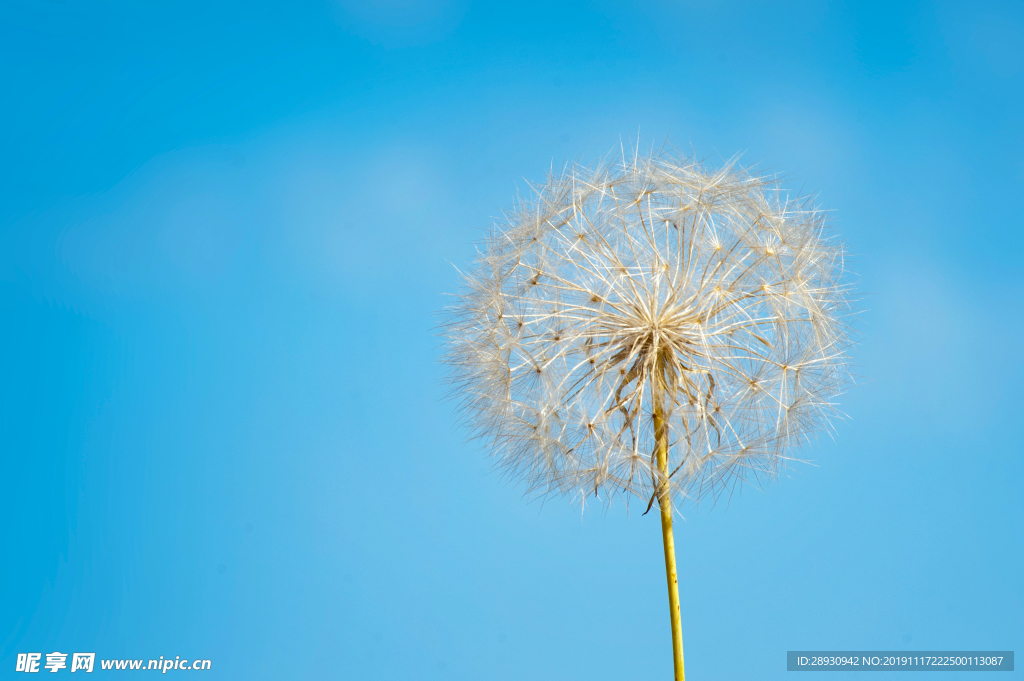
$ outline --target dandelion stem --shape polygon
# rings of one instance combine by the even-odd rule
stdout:
[[[652,383],[654,395],[653,406],[653,417],[656,439],[657,464],[661,479],[658,497],[660,509],[669,600],[672,634],[675,681],[684,681],[685,677],[684,666],[682,633],[677,571],[673,532],[671,491],[668,483],[669,473],[669,428],[665,418],[662,379],[658,371]]]

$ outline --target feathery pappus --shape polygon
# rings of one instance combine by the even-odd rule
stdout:
[[[848,384],[849,305],[843,246],[830,236],[824,213],[805,199],[791,199],[775,178],[758,175],[731,162],[716,168],[661,152],[591,167],[573,165],[552,176],[489,233],[445,318],[449,380],[467,422],[512,476],[526,480],[534,494],[638,496],[648,509],[658,495],[696,500],[730,491],[740,481],[759,483],[774,476],[798,445],[829,425],[837,397]],[[664,465],[657,460],[659,437],[668,443]]]

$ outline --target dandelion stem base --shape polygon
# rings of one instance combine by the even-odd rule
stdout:
[[[657,464],[663,478],[662,488],[658,496],[660,510],[669,600],[673,647],[674,675],[675,681],[685,681],[682,632],[677,569],[674,542],[671,494],[668,482],[668,430],[661,415],[660,403],[654,414],[654,421],[657,438]]]

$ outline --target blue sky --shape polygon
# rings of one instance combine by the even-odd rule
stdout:
[[[792,189],[816,195],[849,245],[863,298],[856,386],[842,403],[848,417],[766,492],[748,489],[715,508],[685,508],[676,530],[687,668],[695,679],[783,678],[787,649],[1024,650],[1024,506],[1020,430],[1024,171],[1024,11],[1019,3],[481,3],[459,2],[130,3],[11,0],[0,14],[0,462],[0,676],[7,678],[18,652],[93,651],[100,658],[203,657],[214,663],[208,678],[573,679],[670,678],[671,650],[658,521],[617,506],[580,511],[561,499],[539,504],[489,470],[485,454],[456,427],[440,381],[436,316],[487,225],[554,165],[598,159],[621,143],[672,144],[712,160],[732,157],[782,175]]]

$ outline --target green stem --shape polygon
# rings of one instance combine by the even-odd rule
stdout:
[[[657,463],[660,473],[658,499],[660,507],[672,633],[675,681],[685,681],[681,620],[676,561],[673,532],[671,493],[668,482],[669,470],[669,430],[663,416],[661,394],[654,401],[654,423],[657,453]]]

